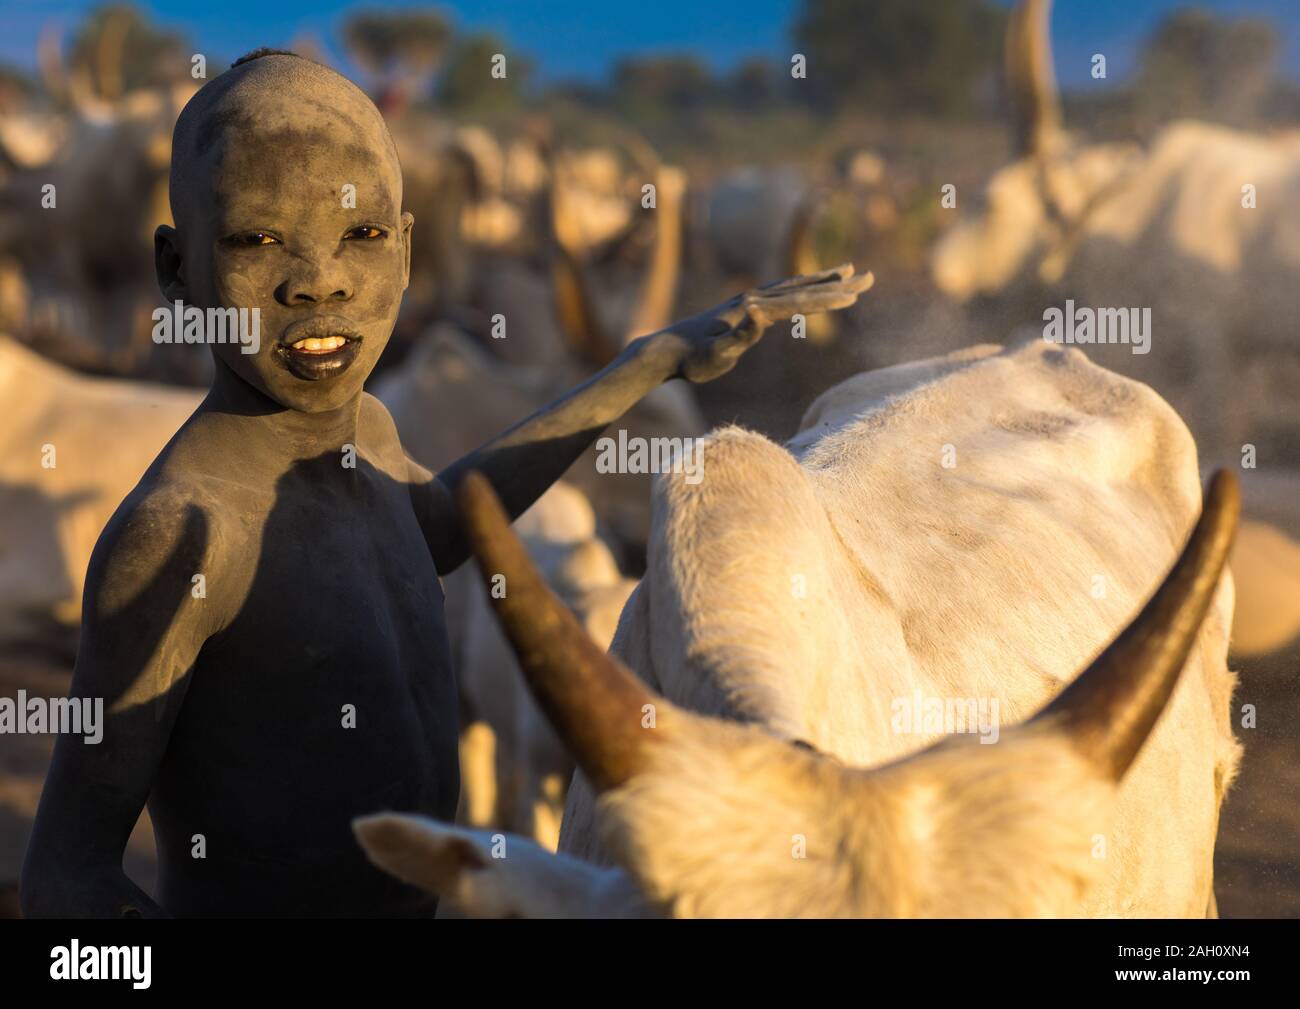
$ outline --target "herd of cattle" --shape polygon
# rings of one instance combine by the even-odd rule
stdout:
[[[1258,135],[1193,121],[1168,125],[1145,146],[1089,143],[1064,131],[1047,48],[1049,0],[1025,0],[1013,13],[1007,51],[1017,153],[932,247],[931,296],[965,321],[948,354],[859,374],[828,390],[789,389],[808,408],[796,434],[783,443],[735,426],[709,431],[699,404],[679,382],[660,388],[618,424],[634,437],[705,437],[705,479],[599,472],[590,452],[516,524],[521,550],[486,489],[471,484],[462,503],[483,563],[529,589],[494,601],[470,566],[445,579],[449,629],[461,690],[463,807],[455,825],[390,814],[357,822],[358,839],[378,864],[471,915],[886,916],[1213,915],[1213,859],[1220,811],[1241,759],[1237,675],[1295,676],[1300,652],[1300,465],[1293,473],[1300,424],[1300,134]],[[624,340],[668,324],[694,290],[754,282],[809,267],[810,184],[797,168],[756,169],[694,181],[629,132],[618,149],[567,149],[538,123],[506,144],[479,127],[437,125],[412,115],[392,122],[416,224],[412,282],[387,363],[372,382],[414,459],[436,470],[550,400],[615,355]],[[51,62],[46,81],[61,111],[0,116],[0,654],[70,656],[89,553],[109,516],[198,401],[207,363],[201,348],[152,345],[152,227],[164,219],[171,124],[190,89],[101,97]],[[1125,345],[1058,346],[1041,339],[1042,311],[1069,299],[1083,306],[1151,309],[1150,354]],[[993,741],[920,718],[900,729],[898,711],[913,701],[988,703],[1003,728]],[[810,321],[811,340],[922,346],[906,326],[868,334],[851,322]],[[0,787],[6,823],[30,824],[39,787]],[[865,152],[843,183],[873,190],[880,218],[882,163]],[[556,599],[573,616],[556,642],[535,632]],[[1215,479],[1202,507],[1202,478],[1213,464],[1236,472]],[[17,863],[0,865],[0,888],[18,876]]]

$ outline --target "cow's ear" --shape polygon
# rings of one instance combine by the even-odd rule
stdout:
[[[633,882],[621,869],[600,867],[544,849],[532,841],[517,835],[465,829],[422,817],[394,813],[374,815],[353,821],[354,831],[371,861],[400,879],[440,895],[446,905],[473,917],[495,918],[510,917],[545,918],[568,917],[640,917],[656,913],[645,902]]]
[[[353,828],[359,842],[372,862],[397,878],[441,896],[455,897],[465,874],[479,871],[489,864],[490,852],[479,851],[481,842],[472,834],[423,817],[399,814],[379,814],[354,820]]]

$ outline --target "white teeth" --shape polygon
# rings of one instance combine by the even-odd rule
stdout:
[[[298,350],[317,351],[322,352],[335,350],[343,346],[347,342],[344,337],[335,335],[322,338],[306,338],[295,342],[291,345],[293,349]]]

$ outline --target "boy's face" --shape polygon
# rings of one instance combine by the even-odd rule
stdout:
[[[318,105],[297,106],[292,117],[274,114],[234,116],[221,127],[218,139],[195,164],[206,183],[206,197],[194,200],[181,229],[186,300],[196,306],[260,310],[260,343],[256,353],[245,354],[238,343],[214,344],[212,349],[237,375],[282,405],[308,413],[337,409],[357,396],[390,337],[409,274],[409,236],[413,218],[400,210],[401,172],[374,124],[341,119],[336,111]]]

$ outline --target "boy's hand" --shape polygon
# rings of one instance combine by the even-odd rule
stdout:
[[[678,364],[672,377],[681,377],[697,383],[709,381],[730,371],[739,357],[759,339],[768,326],[797,314],[808,315],[845,308],[855,303],[859,294],[869,289],[875,280],[871,272],[855,276],[852,264],[845,264],[819,273],[785,279],[743,293],[714,308],[672,325],[655,337],[673,341]]]

